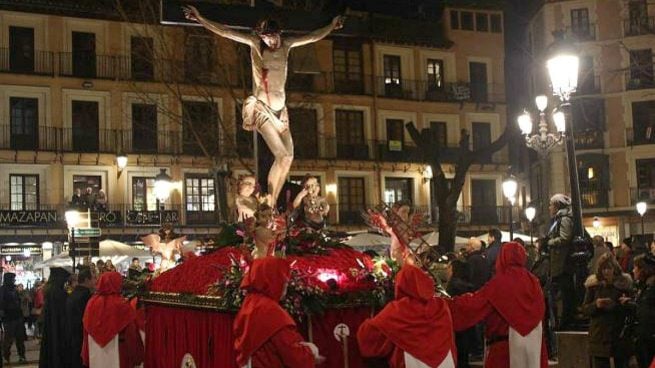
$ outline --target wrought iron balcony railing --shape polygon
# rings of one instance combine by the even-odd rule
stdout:
[[[643,17],[637,17],[629,19],[624,20],[623,24],[624,26],[624,33],[626,37],[630,36],[649,35],[655,34],[655,17],[649,16],[645,16]]]

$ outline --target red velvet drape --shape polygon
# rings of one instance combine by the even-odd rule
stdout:
[[[189,353],[193,356],[198,368],[237,368],[233,346],[232,325],[234,318],[233,314],[150,305],[146,309],[146,368],[179,368],[184,354]],[[350,332],[348,342],[349,368],[363,368],[364,364],[360,356],[356,340],[356,333],[359,326],[371,313],[371,308],[359,308],[355,309],[329,310],[322,316],[314,316],[312,321],[314,342],[319,348],[321,355],[327,357],[327,361],[318,368],[344,368],[343,359],[342,344],[336,340],[333,333],[335,326],[342,322],[349,326]]]

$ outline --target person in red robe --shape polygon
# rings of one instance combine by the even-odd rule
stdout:
[[[435,297],[434,281],[420,269],[406,262],[395,278],[395,300],[386,305],[383,310],[374,317],[363,322],[358,331],[357,338],[361,354],[366,357],[387,357],[391,367],[396,368],[425,367],[425,368],[454,367],[456,354],[451,314],[445,300]]]
[[[541,323],[545,309],[544,296],[538,279],[526,269],[527,256],[523,247],[515,242],[509,242],[502,246],[495,265],[496,272],[494,277],[475,293],[464,294],[449,301],[455,330],[459,331],[467,329],[481,321],[485,322],[485,334],[488,350],[484,366],[488,368],[547,368],[548,361],[544,342],[542,338],[542,327]]]
[[[259,368],[303,368],[314,367],[316,361],[320,361],[322,357],[318,356],[318,348],[313,344],[305,341],[298,331],[295,323],[288,313],[280,306],[279,301],[284,297],[290,274],[289,264],[285,259],[269,256],[254,260],[240,287],[248,292],[235,319],[233,327],[238,367]]]
[[[118,272],[106,272],[100,276],[95,293],[88,302],[83,318],[84,338],[82,357],[85,366],[92,367],[109,367],[132,368],[142,363],[144,359],[144,348],[136,322],[137,316],[136,312],[121,295],[122,277]],[[118,343],[118,357],[111,349]]]

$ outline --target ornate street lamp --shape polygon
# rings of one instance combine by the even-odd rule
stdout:
[[[570,95],[576,91],[578,80],[579,58],[577,50],[573,44],[565,39],[563,31],[554,33],[555,41],[549,48],[548,53],[549,55],[546,64],[552,88],[553,94],[559,98],[561,102],[559,109],[563,111],[570,107]],[[564,118],[564,123],[566,134],[566,144],[567,158],[571,191],[573,223],[573,231],[574,239],[584,239],[585,235],[582,223],[582,209],[575,149],[575,143],[571,118]]]
[[[539,155],[543,157],[556,146],[562,144],[565,133],[565,117],[562,111],[554,110],[551,118],[556,128],[556,133],[549,133],[548,124],[545,111],[548,104],[547,96],[541,95],[536,97],[536,104],[539,111],[539,117],[538,132],[532,135],[533,127],[532,116],[526,111],[518,117],[517,121],[522,133],[525,137],[527,147],[536,151]]]
[[[639,214],[641,217],[641,228],[642,242],[645,242],[644,221],[644,216],[647,211],[647,207],[648,207],[646,202],[642,200],[636,204],[636,209]]]
[[[65,218],[69,232],[70,239],[69,248],[69,256],[72,258],[73,272],[75,272],[76,266],[76,256],[75,258],[76,251],[75,232],[75,228],[80,221],[80,215],[79,211],[71,209],[65,212]]]
[[[515,200],[516,193],[518,188],[518,184],[515,178],[511,174],[502,184],[503,193],[510,203],[509,212],[509,221],[510,241],[513,240],[513,220],[512,215],[513,207]]]
[[[533,242],[533,221],[536,215],[536,209],[533,205],[529,205],[525,210],[525,215],[528,220],[530,224],[530,232],[531,246],[534,245]]]

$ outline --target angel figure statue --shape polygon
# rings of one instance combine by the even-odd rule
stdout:
[[[259,203],[258,199],[255,195],[256,181],[255,177],[251,175],[247,175],[239,177],[237,185],[238,192],[235,199],[237,214],[237,221],[242,222],[249,218],[253,217],[257,209]]]
[[[255,215],[255,220],[254,237],[255,247],[252,253],[253,259],[257,259],[269,256],[274,255],[276,244],[285,231],[285,224],[279,220],[284,220],[282,216],[274,217],[273,208],[265,203],[261,203]]]
[[[262,20],[250,34],[239,32],[225,25],[205,19],[194,6],[183,6],[186,19],[197,22],[210,31],[218,35],[249,46],[252,66],[253,94],[244,101],[242,110],[243,118],[243,129],[252,131],[256,129],[262,136],[274,157],[274,162],[268,174],[268,205],[274,207],[285,181],[293,160],[294,152],[292,137],[289,128],[289,120],[286,105],[285,83],[287,78],[288,58],[290,49],[312,43],[321,40],[334,30],[342,27],[344,18],[340,16],[335,17],[330,24],[305,35],[294,37],[282,37],[282,30],[274,20]]]
[[[293,201],[293,205],[294,209],[299,209],[300,215],[299,219],[309,228],[318,231],[325,227],[326,219],[330,209],[330,207],[325,197],[320,196],[320,185],[316,177],[307,175],[303,183],[303,188]]]

